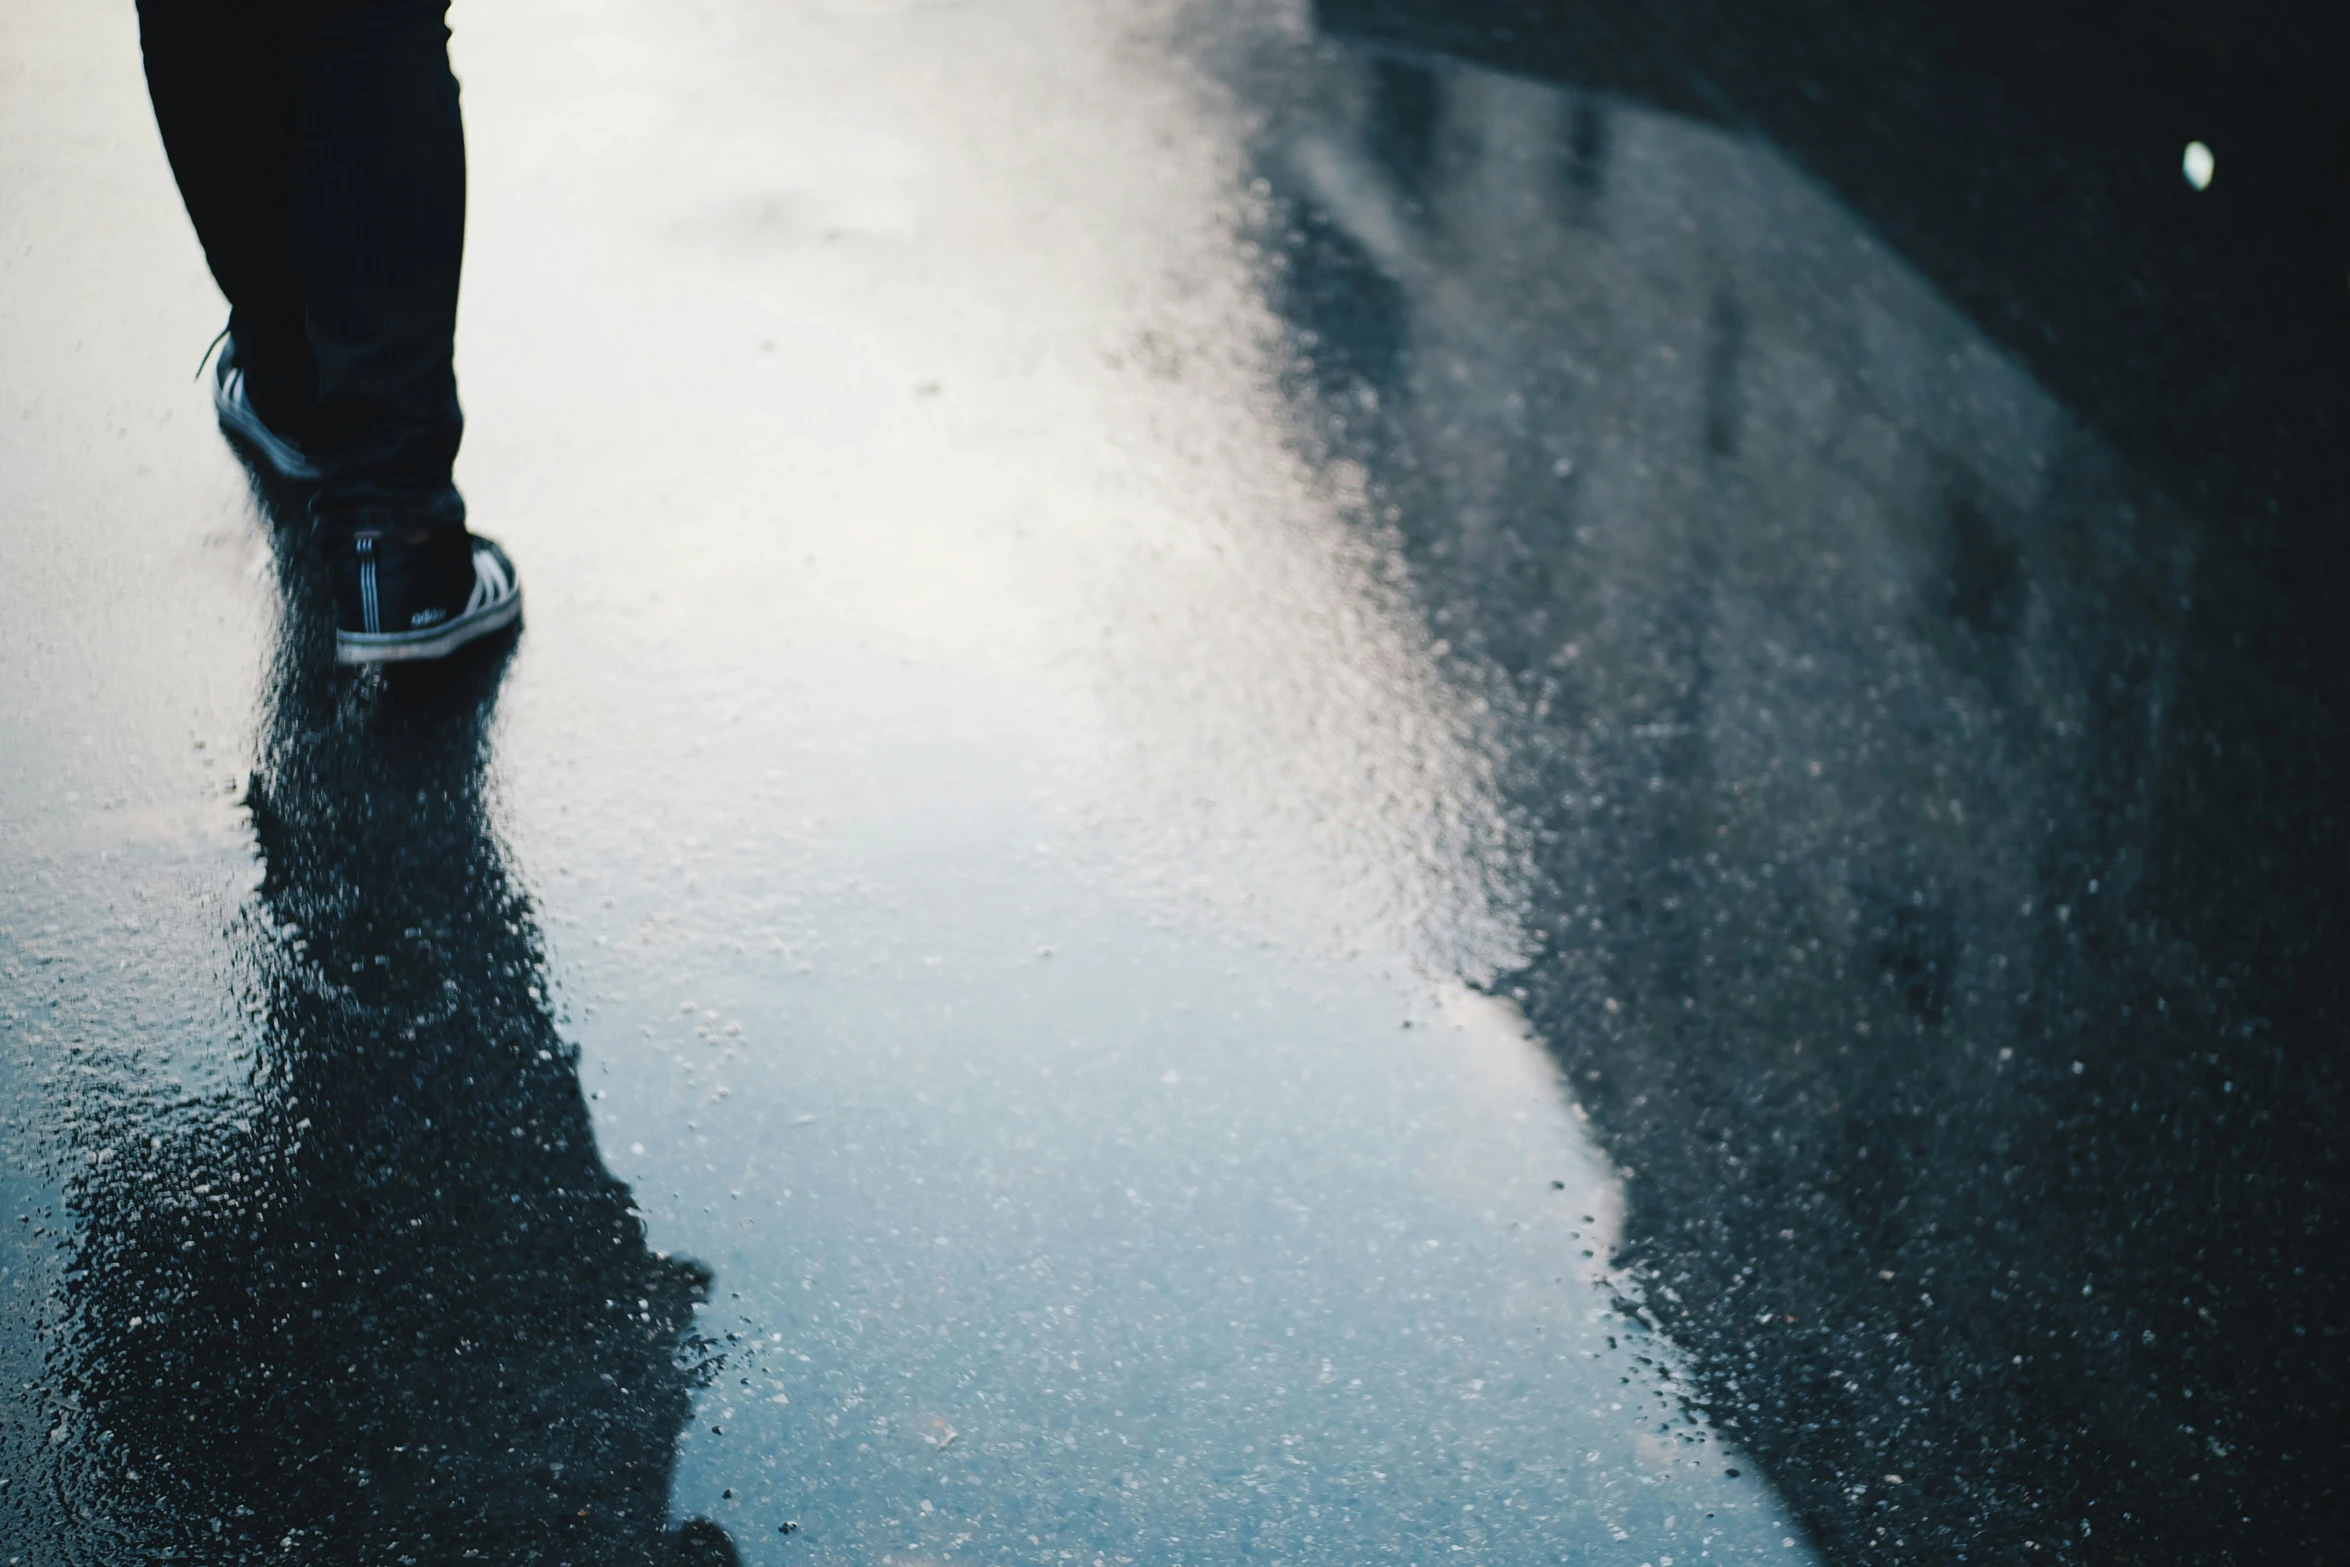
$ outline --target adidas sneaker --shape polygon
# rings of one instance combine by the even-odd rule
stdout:
[[[336,547],[337,663],[360,664],[436,659],[519,621],[522,596],[516,571],[499,546],[458,526],[440,526],[417,532],[363,530]]]

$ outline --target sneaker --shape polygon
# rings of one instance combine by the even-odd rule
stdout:
[[[414,535],[372,530],[359,532],[340,547],[336,563],[337,663],[356,664],[435,659],[519,621],[522,596],[516,571],[499,546],[458,526],[441,526]]]
[[[280,477],[296,483],[314,483],[321,477],[318,468],[306,457],[299,444],[272,430],[255,409],[248,394],[245,373],[237,361],[234,339],[224,342],[215,364],[213,393],[218,421],[223,430],[253,448]]]

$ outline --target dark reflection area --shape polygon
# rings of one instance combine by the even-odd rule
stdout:
[[[508,645],[430,671],[355,678],[333,670],[329,614],[306,547],[289,531],[278,542],[289,607],[248,802],[264,875],[230,929],[254,1034],[249,1087],[229,1103],[189,1103],[120,1139],[71,1194],[85,1239],[71,1282],[71,1399],[80,1409],[77,1548],[83,1560],[620,1563],[730,1562],[735,1551],[712,1524],[665,1527],[674,1448],[711,1348],[692,1327],[711,1278],[699,1265],[650,1253],[628,1189],[600,1164],[571,1049],[557,1036],[530,902],[509,871],[483,799],[491,717]]]
[[[2350,203],[2350,98],[2341,89],[2350,48],[2350,10],[2301,0],[2249,0],[2223,7],[2169,0],[2119,7],[2100,0],[1883,0],[1833,5],[1777,0],[1316,0],[1316,18],[1330,32],[1468,59],[1768,138],[1847,206],[2131,460],[2276,574],[2279,597],[2315,644],[2313,677],[2341,683],[2350,666],[2350,626],[2333,612],[2350,578]],[[2208,189],[2196,191],[2181,174],[2188,141],[2207,143],[2218,160]]]
[[[1443,59],[1329,38],[1243,67],[1269,116],[1256,161],[1273,194],[1263,240],[1271,294],[1289,324],[1303,438],[1319,459],[1361,469],[1372,527],[1417,592],[1454,673],[1486,705],[1530,868],[1533,961],[1502,984],[1523,1003],[1629,1183],[1625,1251],[1653,1316],[1689,1350],[1710,1404],[1836,1560],[2225,1560],[2331,1540],[2347,1470],[2342,1089],[2343,737],[2270,557],[2114,443],[1778,147],[1694,117]]]

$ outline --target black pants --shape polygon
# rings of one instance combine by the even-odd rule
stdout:
[[[463,522],[464,508],[450,478],[462,426],[452,361],[465,206],[465,163],[457,84],[447,61],[446,0],[138,0],[146,73],[165,148],[214,277],[231,304],[230,330],[255,408],[273,428],[298,440],[323,473],[312,513],[328,531]]]

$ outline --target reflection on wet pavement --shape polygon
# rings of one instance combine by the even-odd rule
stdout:
[[[67,718],[38,705],[16,717],[51,767],[13,783],[33,878],[12,893],[16,1097],[59,1118],[20,1129],[21,1167],[56,1184],[26,1268],[56,1291],[28,1400],[46,1433],[9,1456],[17,1530],[39,1549],[531,1559],[1203,1561],[1524,1560],[1618,1547],[1657,1561],[1807,1560],[1795,1522],[1693,1398],[1655,1312],[1613,1264],[1623,1190],[1512,1007],[1461,987],[1519,953],[1491,774],[1395,589],[1345,529],[1343,482],[1298,462],[1267,349],[1277,336],[1235,232],[1246,177],[1211,90],[1104,20],[1041,4],[1026,27],[949,10],[565,16],[567,55],[545,56],[546,17],[482,16],[460,29],[476,171],[464,373],[475,434],[461,478],[530,574],[533,620],[509,663],[391,684],[319,673],[298,607],[249,695],[234,672],[271,638],[269,555],[192,605],[134,572],[127,592],[194,655],[138,670],[100,709],[120,750],[87,762],[145,827],[84,818]],[[191,440],[145,506],[102,525],[174,558],[250,552],[259,527],[223,453]],[[68,567],[24,594],[28,622],[121,621]],[[126,334],[98,395],[170,398],[155,346]],[[93,885],[140,888],[136,931],[108,897],[89,941],[50,941]],[[15,654],[74,692],[104,673],[30,640]],[[101,61],[102,28],[47,40]],[[154,517],[218,517],[211,544]]]
[[[2233,546],[1790,160],[1754,137],[1611,94],[1547,84],[1242,6],[1238,7],[514,4],[456,18],[473,158],[460,481],[531,582],[520,641],[426,678],[336,677],[324,664],[302,547],[217,441],[184,368],[218,313],[152,137],[126,18],[16,6],[0,30],[24,90],[0,100],[1,342],[46,378],[1,389],[0,1178],[17,1222],[0,1264],[0,1555],[19,1561],[1392,1563],[2129,1557],[2166,1538],[2225,1559],[2232,1517],[2292,1528],[2336,1471],[2328,1081],[2275,1038],[2315,1012],[2331,883],[2290,863],[2335,745],[2323,711],[2236,636],[2269,608]]]
[[[184,1081],[132,1082],[79,1137],[98,1156],[66,1192],[83,1234],[67,1285],[64,1325],[81,1351],[62,1380],[77,1423],[99,1439],[67,1444],[65,1486],[92,1514],[75,1547],[85,1559],[234,1560],[281,1551],[370,1560],[731,1561],[706,1523],[673,1540],[666,1529],[673,1452],[693,1383],[692,1309],[707,1290],[706,1270],[648,1252],[630,1194],[598,1161],[573,1059],[548,1013],[538,933],[487,821],[480,785],[503,649],[391,684],[355,685],[332,674],[327,614],[288,537],[291,613],[275,660],[260,759],[244,796],[264,874],[229,926],[246,1091],[211,1115],[175,1113]]]
[[[2325,762],[2339,741],[2321,706],[2245,652],[2277,634],[2274,598],[2250,585],[2239,545],[2185,514],[1782,153],[1754,137],[1608,96],[1343,37],[1249,62],[1272,117],[1259,156],[1282,201],[1267,234],[1318,450],[1365,470],[1364,526],[1404,556],[1461,679],[1498,713],[1506,791],[1533,859],[1532,957],[1509,983],[1589,1104],[1608,1152],[1635,1167],[1625,1258],[1691,1301],[1678,1330],[1717,1409],[1743,1413],[1767,1466],[1835,1554],[2226,1550],[2241,1521],[2319,1517],[2312,1465],[2336,1464],[2330,1340],[2339,1286],[2323,1193],[2338,1189],[2325,1002],[2288,1038],[2270,1032],[2326,966],[2338,857],[2278,868],[2337,829]]]

